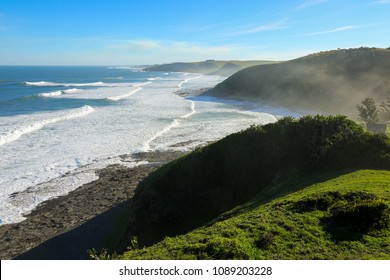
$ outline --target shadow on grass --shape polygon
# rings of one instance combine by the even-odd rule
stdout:
[[[250,211],[273,200],[273,199],[285,196],[289,194],[303,189],[314,184],[322,183],[327,181],[352,172],[356,171],[356,169],[349,169],[345,170],[337,171],[323,174],[313,174],[306,176],[301,174],[301,175],[290,176],[289,178],[271,184],[265,188],[256,195],[254,199],[227,212],[221,215],[214,220],[208,223],[206,226],[210,226],[216,222],[225,220],[245,212]]]
[[[330,234],[332,242],[337,243],[345,241],[358,241],[362,240],[364,235],[363,233],[356,230],[356,228],[344,225],[341,225],[335,222],[334,222],[332,217],[325,217],[321,219],[322,227]]]

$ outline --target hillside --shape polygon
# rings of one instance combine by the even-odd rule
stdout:
[[[272,187],[279,189],[286,189],[290,191],[307,186],[301,191],[295,191],[288,195],[278,197],[269,202],[262,200],[262,196],[267,194],[271,189],[265,191],[252,201],[211,223],[187,234],[175,237],[169,237],[151,247],[129,251],[119,258],[126,259],[390,259],[390,239],[389,218],[390,194],[389,187],[390,171],[362,170],[338,176],[334,174],[327,174],[331,179],[323,179],[327,176],[315,176],[310,178],[288,181]]]
[[[185,236],[174,239],[166,239],[163,243],[155,244],[168,236],[174,236],[187,233],[197,229],[201,231],[220,229],[216,221],[223,220],[229,225],[237,215],[245,215],[267,203],[274,203],[273,199],[280,198],[289,193],[296,192],[316,183],[324,182],[355,170],[368,169],[390,169],[390,148],[389,139],[383,135],[374,135],[366,132],[358,125],[342,116],[332,117],[309,116],[296,120],[287,117],[275,123],[262,126],[254,126],[246,130],[229,136],[217,142],[197,150],[166,165],[149,175],[137,188],[129,213],[129,225],[126,232],[126,237],[137,238],[140,246],[157,244],[149,249],[167,246],[167,242],[180,242]],[[364,201],[358,201],[364,204],[372,202],[374,206],[383,207],[387,218],[388,207],[381,204],[383,198],[388,205],[388,180],[383,178],[382,189],[376,193],[375,201],[365,201],[365,194],[358,194]],[[211,247],[209,240],[220,242],[222,247],[235,241],[229,240],[230,232],[221,229],[218,236],[213,235],[202,239],[203,245],[194,241],[199,248]],[[376,186],[374,178],[360,177],[364,187],[355,189],[363,191]],[[267,226],[265,219],[243,219],[259,228]],[[233,255],[212,255],[204,258],[241,258]],[[230,230],[239,232],[244,230],[238,226],[232,226]],[[348,204],[348,198],[336,195],[339,200]],[[328,205],[327,209],[321,208],[324,213],[336,205]],[[337,185],[342,193],[348,191],[341,185]],[[260,255],[249,255],[242,258],[260,257]],[[226,236],[226,240],[219,240],[219,235]],[[125,256],[131,258],[135,256],[131,252]],[[176,252],[185,256],[187,251]],[[152,252],[146,249],[145,257]],[[385,173],[385,178],[389,178],[389,173]],[[351,192],[355,183],[351,183]],[[201,258],[202,254],[195,256]]]
[[[390,49],[366,48],[358,49],[342,49],[317,53],[300,58],[276,64],[255,66],[244,69],[238,72],[219,84],[212,90],[212,94],[220,97],[242,99],[260,102],[264,104],[335,114],[342,114],[356,117],[356,104],[360,103],[365,97],[372,97],[379,102],[390,96]]]
[[[210,60],[199,62],[179,62],[167,64],[156,65],[148,67],[143,70],[148,71],[156,71],[173,72],[177,72],[200,73],[210,75],[229,76],[240,70],[250,66],[277,63],[273,61],[226,61]]]

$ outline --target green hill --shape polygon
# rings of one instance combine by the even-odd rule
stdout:
[[[255,126],[197,150],[162,167],[151,174],[138,186],[130,211],[129,224],[126,233],[128,239],[137,237],[139,246],[154,246],[125,253],[124,258],[195,258],[313,258],[353,258],[358,257],[383,258],[383,244],[389,241],[390,232],[388,227],[390,171],[365,171],[350,173],[355,170],[370,169],[390,169],[390,143],[386,136],[367,133],[361,127],[341,116],[334,117],[308,116],[297,120],[286,118],[275,123],[262,126]],[[311,242],[278,254],[278,246],[291,246],[304,232]],[[349,242],[346,246],[363,247],[355,255],[339,254],[344,247],[337,247],[341,239]],[[322,239],[317,240],[328,250],[322,255],[315,250],[301,256],[302,250],[318,246],[315,240],[319,235]],[[272,256],[263,252],[262,241],[275,245]],[[279,232],[277,228],[300,228],[287,240],[287,231]],[[365,245],[366,239],[375,243],[375,250]],[[354,225],[343,224],[344,220],[356,221]],[[360,221],[358,213],[366,213]],[[334,247],[328,246],[333,241]],[[174,238],[163,238],[180,235]],[[310,242],[304,239],[300,242]]]
[[[156,65],[148,67],[143,70],[148,71],[153,71],[176,72],[201,73],[202,74],[212,75],[229,76],[238,71],[245,68],[250,66],[277,63],[273,61],[227,61],[209,60],[206,61],[198,62],[177,62],[168,64]]]
[[[352,116],[356,115],[355,105],[359,103],[366,97],[373,97],[376,101],[381,101],[388,97],[390,92],[390,49],[368,48],[361,48],[357,49],[342,49],[317,53],[300,58],[276,64],[255,66],[244,69],[233,75],[218,85],[213,89],[212,94],[221,97],[243,99],[260,102],[264,104],[315,111],[324,113],[341,114]]]
[[[269,193],[271,189],[265,191],[252,201],[241,207],[236,209],[205,226],[186,234],[175,237],[168,237],[153,246],[143,249],[131,250],[119,257],[123,259],[307,259],[390,259],[390,239],[389,218],[390,194],[389,186],[390,178],[390,171],[362,170],[339,176],[334,174],[335,178],[324,180],[324,176],[317,176],[309,178],[289,181],[273,185],[274,189],[287,189],[291,191],[306,186],[303,190],[293,192],[287,195],[278,197],[269,202],[262,200],[260,196]]]

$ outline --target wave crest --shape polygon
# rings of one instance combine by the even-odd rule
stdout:
[[[0,135],[0,146],[14,141],[18,139],[25,134],[27,134],[37,130],[41,129],[47,125],[62,121],[80,117],[87,115],[95,111],[92,107],[87,105],[80,108],[67,111],[67,112],[52,118],[50,118],[39,121],[19,127],[18,128]]]
[[[38,94],[38,96],[43,97],[54,97],[62,95],[64,93],[61,91],[52,91],[54,92],[42,93]]]
[[[73,86],[81,86],[79,87],[88,86],[110,86],[112,85],[99,81],[100,82],[84,83],[57,83],[44,81],[36,82],[30,82],[26,81],[25,84],[28,86],[42,86],[40,87],[49,86],[62,86],[66,87]]]

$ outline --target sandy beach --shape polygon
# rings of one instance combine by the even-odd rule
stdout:
[[[150,152],[130,155],[138,161],[148,161],[149,163],[132,168],[128,168],[120,165],[112,165],[96,171],[100,179],[84,185],[64,196],[49,200],[41,204],[32,212],[26,216],[26,220],[16,224],[8,224],[0,226],[0,259],[88,259],[87,249],[99,248],[115,229],[114,224],[117,218],[131,203],[131,199],[139,182],[158,167],[180,156],[184,152],[168,151],[165,152]]]

